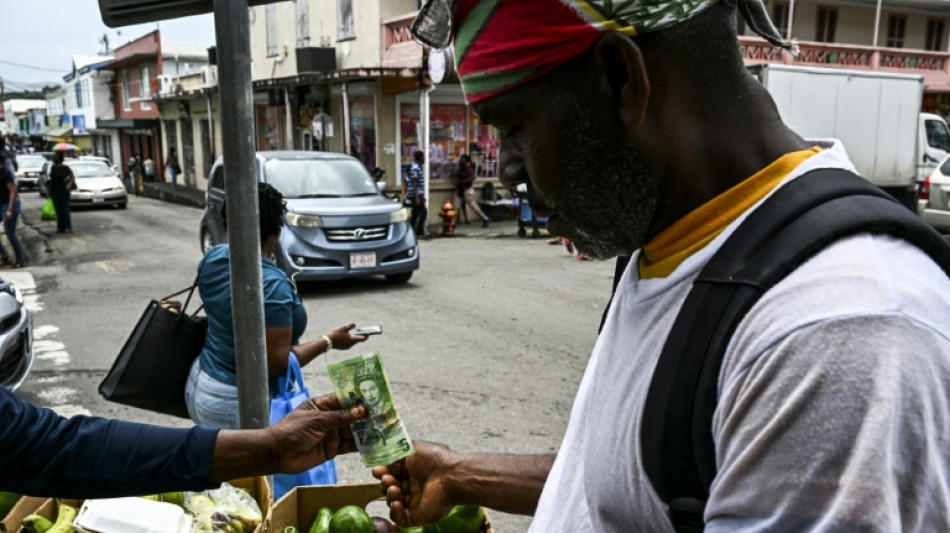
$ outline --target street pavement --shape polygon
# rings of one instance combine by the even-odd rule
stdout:
[[[578,261],[561,246],[548,246],[546,232],[539,238],[519,238],[515,221],[502,221],[485,228],[476,223],[458,226],[454,237],[441,237],[438,225],[429,227],[433,238],[421,243],[421,268],[407,285],[389,285],[381,277],[301,285],[300,290],[309,318],[304,343],[345,322],[382,325],[385,332],[360,346],[360,351],[380,350],[386,359],[395,397],[411,438],[443,442],[460,451],[555,453],[563,434],[576,390],[594,342],[601,314],[610,294],[613,263]],[[133,196],[127,210],[103,209],[74,211],[74,234],[55,234],[55,223],[39,220],[42,199],[28,192],[23,195],[24,212],[19,231],[32,262],[28,268],[0,271],[26,292],[26,302],[34,317],[37,360],[30,377],[18,393],[30,402],[55,409],[65,416],[87,414],[184,427],[191,422],[103,401],[96,389],[148,301],[189,285],[201,256],[198,246],[199,208]],[[336,459],[341,483],[374,481],[355,455]],[[332,391],[322,358],[304,368],[305,379],[313,395]],[[528,518],[492,512],[496,532],[526,531]],[[375,513],[386,514],[379,503]]]

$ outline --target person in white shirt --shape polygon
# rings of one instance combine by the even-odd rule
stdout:
[[[501,130],[500,177],[508,187],[526,182],[532,209],[549,219],[550,233],[569,238],[581,252],[599,259],[633,255],[619,284],[579,388],[563,442],[557,455],[460,454],[433,443],[415,442],[416,453],[391,466],[373,469],[387,496],[392,518],[402,525],[433,523],[457,504],[476,504],[508,512],[534,515],[532,533],[673,531],[668,511],[644,472],[639,436],[644,403],[659,354],[695,276],[743,220],[773,192],[812,169],[853,169],[841,144],[807,142],[784,125],[767,91],[745,70],[736,39],[737,7],[749,27],[776,45],[794,52],[794,44],[782,42],[758,0],[585,0],[458,0],[449,12],[443,0],[429,0],[413,26],[419,38],[437,48],[453,37],[463,92],[482,121]],[[950,522],[950,280],[929,256],[904,240],[864,232],[832,243],[766,292],[734,331],[720,371],[712,431],[717,470],[703,516],[705,531],[949,531]]]

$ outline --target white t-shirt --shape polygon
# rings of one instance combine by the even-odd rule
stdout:
[[[719,380],[719,400],[713,423],[718,470],[705,511],[706,531],[950,531],[950,280],[926,254],[902,240],[864,234],[837,241],[793,272],[762,297],[739,326],[726,352]],[[636,255],[623,276],[579,388],[563,443],[546,483],[530,531],[534,533],[672,531],[665,504],[655,494],[640,464],[640,422],[643,406],[660,351],[696,275],[746,215],[742,216],[707,246],[684,261],[665,279],[639,279]],[[817,168],[853,169],[840,143],[806,160],[783,183]]]

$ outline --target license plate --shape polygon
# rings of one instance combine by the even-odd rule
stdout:
[[[104,203],[104,200],[106,199],[99,197],[94,197],[93,199],[93,203]]]
[[[371,268],[376,266],[376,255],[373,251],[368,253],[350,253],[350,267],[354,269],[365,268]]]

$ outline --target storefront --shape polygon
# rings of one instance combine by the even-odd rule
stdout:
[[[430,144],[429,159],[431,180],[434,185],[440,180],[454,180],[459,156],[467,153],[471,157],[478,177],[497,177],[497,161],[499,142],[497,130],[482,123],[469,105],[465,104],[460,85],[444,85],[435,89],[429,94],[430,106]],[[401,168],[405,169],[411,162],[413,152],[421,147],[420,100],[418,92],[401,94],[397,97],[399,162]]]

